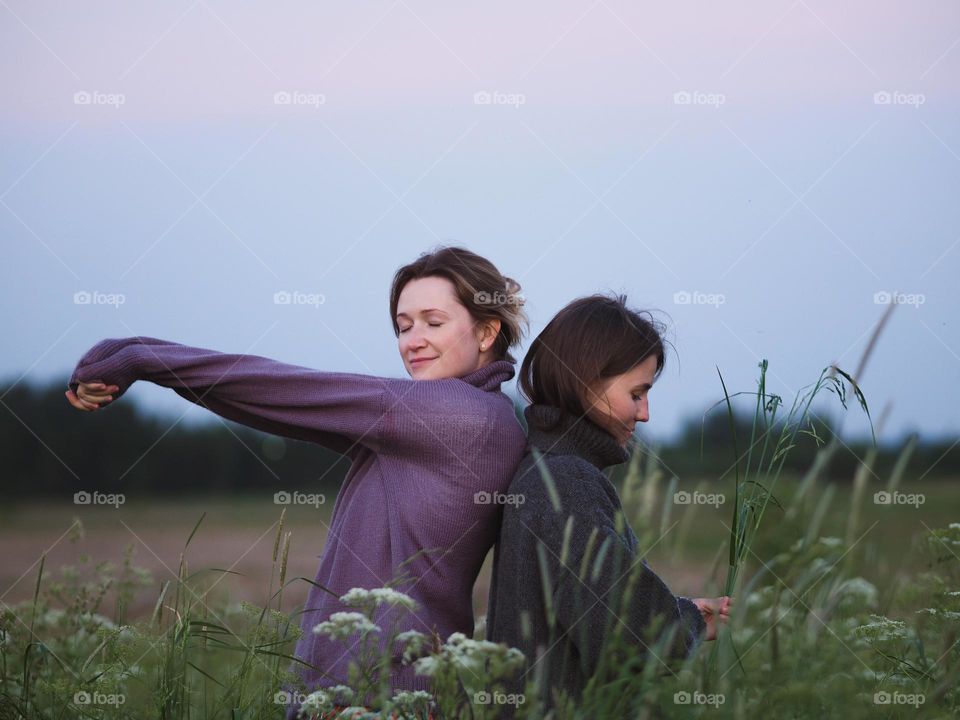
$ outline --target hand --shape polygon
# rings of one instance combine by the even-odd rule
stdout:
[[[113,398],[111,394],[119,391],[119,386],[113,385],[107,386],[102,382],[96,381],[91,383],[79,382],[76,395],[72,390],[66,391],[65,395],[70,404],[79,410],[88,411],[96,411],[100,406],[111,402]]]
[[[706,623],[706,640],[713,640],[717,637],[718,624],[726,624],[729,619],[729,611],[733,601],[731,597],[727,596],[716,598],[700,598],[692,599],[692,601],[699,609]]]

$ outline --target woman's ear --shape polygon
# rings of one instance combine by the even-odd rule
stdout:
[[[500,319],[493,319],[485,322],[481,325],[480,340],[480,344],[483,349],[491,349],[500,331],[501,323]]]

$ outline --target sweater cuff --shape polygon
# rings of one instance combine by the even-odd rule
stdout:
[[[681,617],[681,627],[687,634],[688,639],[687,644],[687,657],[692,656],[704,639],[706,632],[706,623],[699,609],[693,601],[684,597],[678,597],[678,605]]]
[[[112,393],[114,400],[122,396],[137,378],[136,368],[138,357],[135,346],[140,343],[140,338],[105,339],[93,346],[78,362],[68,382],[68,388],[76,393],[80,382],[90,382],[99,381],[109,385],[116,385],[120,388],[116,393]]]

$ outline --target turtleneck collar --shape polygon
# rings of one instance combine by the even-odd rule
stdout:
[[[585,417],[578,418],[559,408],[545,405],[530,405],[523,411],[528,425],[528,444],[545,453],[561,455],[576,455],[582,457],[600,469],[626,462],[630,455],[629,451],[619,445],[614,437]],[[542,431],[541,427],[554,428]]]
[[[504,359],[493,361],[482,367],[458,379],[487,392],[499,390],[501,384],[513,378],[515,374],[514,363]]]

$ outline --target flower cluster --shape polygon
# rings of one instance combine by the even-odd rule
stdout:
[[[331,615],[329,619],[316,625],[313,629],[314,634],[323,634],[333,639],[346,639],[357,633],[365,635],[371,632],[380,632],[380,627],[373,623],[365,614],[356,612],[336,612]]]
[[[417,660],[414,666],[416,672],[422,675],[433,676],[447,669],[459,670],[464,668],[476,676],[485,675],[494,678],[502,678],[521,668],[525,659],[523,653],[517,649],[508,647],[504,644],[469,639],[462,633],[452,633],[438,653]]]

